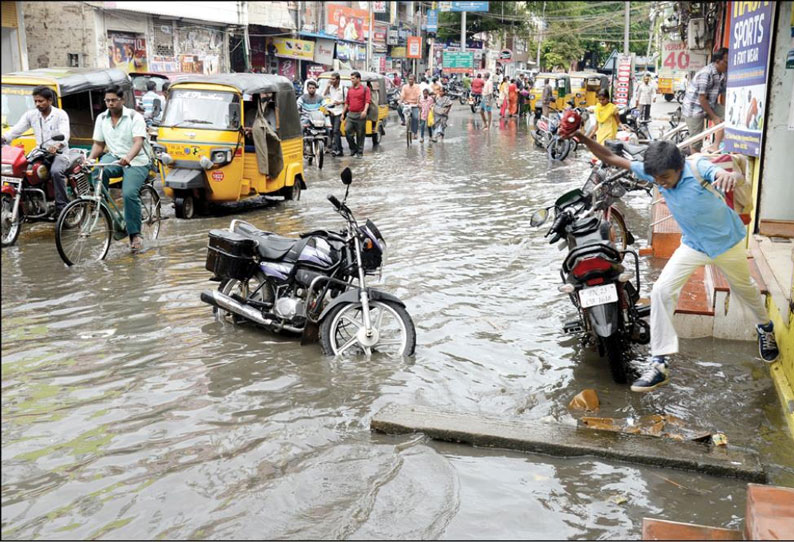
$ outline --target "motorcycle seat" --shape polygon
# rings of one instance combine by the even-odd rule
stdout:
[[[257,242],[257,251],[261,258],[272,261],[276,261],[295,262],[306,243],[306,240],[284,237],[268,232],[260,230],[249,224],[244,222],[238,222],[236,229],[237,232],[250,238]]]
[[[633,145],[633,144],[618,140],[605,140],[605,146],[616,153],[621,154],[624,150],[634,157],[638,157],[642,155],[647,148],[647,146],[641,145]]]
[[[598,228],[600,221],[597,217],[594,216],[578,220],[570,226],[570,231],[573,236],[583,236],[593,232]]]

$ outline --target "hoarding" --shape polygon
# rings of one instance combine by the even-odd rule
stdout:
[[[407,39],[407,58],[418,59],[422,59],[422,38],[419,36],[409,36]]]
[[[726,152],[735,152],[751,156],[760,156],[764,113],[766,109],[766,88],[771,30],[774,6],[772,2],[732,2],[732,8],[725,113],[726,126],[724,140]]]
[[[370,26],[368,11],[335,4],[326,4],[326,33],[348,41],[353,41],[364,42],[368,34]]]
[[[142,71],[149,71],[146,50],[146,41],[141,35],[110,32],[108,34],[108,49],[110,68],[117,68],[125,72]]]
[[[489,9],[489,1],[451,1],[445,2],[438,2],[441,12],[460,12],[464,11],[469,12],[487,12]]]
[[[277,57],[311,61],[315,60],[315,43],[312,41],[287,38],[276,37],[267,39],[267,49],[271,50],[270,43],[275,49],[275,56]]]
[[[427,11],[426,28],[427,32],[438,32],[438,10],[432,9]]]
[[[617,65],[617,76],[615,86],[613,101],[618,107],[627,107],[630,98],[631,84],[631,80],[633,73],[633,59],[631,55],[624,55],[622,54],[618,56]]]
[[[443,51],[442,63],[444,72],[459,73],[463,73],[471,71],[474,65],[474,52],[447,51]]]

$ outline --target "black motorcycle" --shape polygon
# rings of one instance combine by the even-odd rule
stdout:
[[[618,250],[613,239],[613,227],[608,217],[608,209],[629,190],[640,189],[649,190],[648,185],[625,178],[631,174],[625,171],[609,176],[606,169],[594,168],[583,188],[570,191],[562,196],[550,207],[536,211],[531,218],[531,226],[538,227],[546,221],[549,209],[554,208],[555,218],[545,237],[551,236],[550,245],[563,240],[568,252],[563,262],[560,273],[563,283],[558,289],[569,296],[578,313],[578,319],[564,324],[564,332],[581,334],[585,343],[597,347],[599,354],[608,358],[612,377],[616,383],[626,383],[630,372],[628,350],[630,343],[647,344],[650,340],[650,328],[644,318],[650,314],[650,306],[637,306],[640,286],[638,254],[631,250]],[[627,270],[623,265],[626,255],[633,257],[633,266]],[[636,277],[637,287],[631,283],[632,276]]]
[[[227,230],[210,230],[206,267],[220,283],[218,291],[203,291],[200,300],[213,306],[216,313],[235,322],[249,321],[273,332],[285,332],[302,335],[302,345],[318,339],[326,355],[348,355],[362,352],[368,356],[379,353],[397,357],[414,355],[416,331],[403,302],[395,296],[366,286],[366,277],[381,272],[386,246],[383,236],[371,220],[359,224],[346,203],[352,176],[350,169],[346,167],[340,178],[347,187],[343,201],[330,194],[327,198],[347,223],[342,231],[319,230],[305,233],[295,240],[259,230],[249,223],[235,219]]]
[[[555,111],[551,111],[548,117],[542,116],[535,124],[535,129],[532,134],[536,146],[545,149],[552,160],[561,161],[567,157],[574,144],[571,140],[562,138],[557,134],[560,123],[560,114]]]
[[[310,166],[313,161],[320,170],[323,166],[325,151],[329,142],[330,126],[330,122],[323,111],[319,110],[308,111],[307,117],[303,122],[303,153]]]
[[[470,94],[468,98],[468,103],[470,106],[472,114],[476,112],[481,108],[482,94]]]

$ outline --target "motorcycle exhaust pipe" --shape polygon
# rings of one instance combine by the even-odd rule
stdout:
[[[302,333],[303,329],[280,324],[271,319],[263,317],[262,313],[258,310],[250,306],[244,305],[233,298],[218,291],[203,291],[200,296],[202,301],[217,308],[231,312],[248,319],[261,326],[271,328],[282,329],[296,333]]]

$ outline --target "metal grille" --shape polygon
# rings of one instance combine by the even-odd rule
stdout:
[[[174,42],[173,27],[170,21],[155,19],[154,24],[154,46],[155,54],[161,56],[174,56]]]

